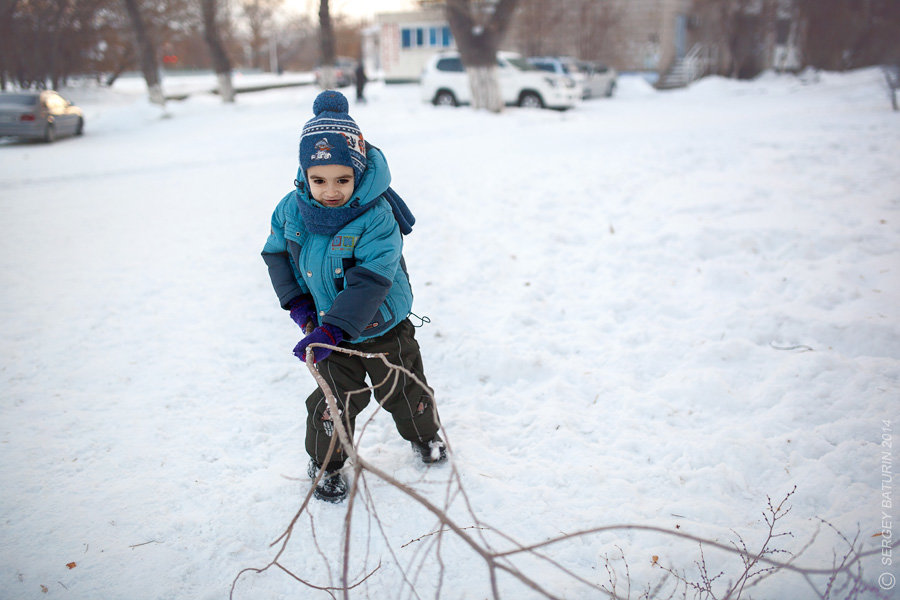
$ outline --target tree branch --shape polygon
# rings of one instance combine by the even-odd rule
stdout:
[[[239,572],[232,584],[231,599],[238,579],[246,572],[262,573],[274,565],[304,585],[331,594],[341,591],[345,599],[349,599],[349,591],[370,578],[381,566],[381,561],[354,583],[350,583],[351,537],[352,521],[358,493],[363,490],[362,500],[366,510],[376,523],[395,563],[400,565],[377,515],[374,499],[366,482],[366,475],[370,474],[402,493],[437,518],[438,529],[406,543],[401,548],[435,535],[434,543],[424,545],[436,553],[440,570],[436,598],[442,594],[444,566],[440,554],[443,534],[451,533],[485,562],[492,598],[500,600],[498,573],[506,573],[544,598],[555,599],[556,595],[515,566],[510,559],[527,553],[547,563],[573,580],[615,600],[628,600],[631,582],[628,572],[628,596],[617,596],[614,573],[607,565],[612,591],[584,577],[539,551],[550,546],[602,533],[621,531],[643,531],[694,542],[700,545],[700,581],[692,582],[673,569],[659,565],[655,556],[652,563],[676,578],[676,588],[669,597],[673,596],[680,585],[714,599],[713,586],[725,571],[711,575],[703,552],[704,546],[741,557],[745,567],[736,582],[728,585],[723,600],[739,600],[744,590],[780,570],[799,575],[820,598],[830,598],[841,576],[843,582],[859,592],[880,592],[862,580],[861,560],[881,552],[879,548],[864,552],[856,547],[857,539],[851,540],[835,530],[848,547],[847,551],[828,568],[796,565],[795,560],[811,546],[815,537],[796,555],[784,562],[771,556],[784,550],[770,548],[771,541],[786,534],[776,532],[775,525],[791,511],[784,506],[796,489],[791,491],[776,507],[769,498],[767,508],[763,514],[767,530],[759,550],[752,553],[738,534],[738,543],[726,544],[694,535],[661,527],[638,524],[622,524],[594,527],[525,546],[504,533],[481,523],[476,517],[451,456],[451,473],[442,508],[419,492],[368,461],[353,444],[347,425],[339,418],[334,418],[334,430],[325,461],[329,461],[339,439],[352,465],[354,476],[344,522],[341,581],[340,587],[317,586],[300,578],[280,562],[300,515],[307,507],[315,487],[323,474],[321,469],[287,529],[271,546],[282,543],[273,560],[263,568],[248,568]],[[312,361],[312,348],[325,347],[337,352],[368,358],[380,358],[388,367],[390,373],[382,382],[355,392],[366,392],[391,383],[393,390],[401,373],[411,378],[430,395],[430,389],[411,372],[389,362],[384,354],[371,354],[324,344],[310,344],[306,365],[324,394],[330,415],[340,415],[338,400]],[[448,515],[449,507],[458,496],[475,521],[474,525],[463,526]],[[500,551],[494,549],[482,533],[488,529],[516,547]],[[416,597],[417,575],[411,579],[401,566],[403,581]],[[813,577],[828,577],[825,591],[820,591]],[[648,584],[643,598],[654,597]],[[654,589],[660,591],[665,578]]]

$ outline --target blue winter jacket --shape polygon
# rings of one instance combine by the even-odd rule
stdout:
[[[323,209],[309,194],[304,173],[300,170],[297,177],[297,189],[287,194],[279,203],[272,216],[271,231],[262,253],[281,306],[285,309],[293,298],[310,293],[315,303],[320,325],[327,323],[342,328],[350,342],[360,342],[383,334],[408,317],[412,303],[412,294],[402,254],[402,235],[390,204],[383,196],[390,184],[390,173],[383,155],[376,147],[369,147],[367,154],[367,168],[349,204],[369,208],[332,234],[310,233],[304,223],[298,201]]]

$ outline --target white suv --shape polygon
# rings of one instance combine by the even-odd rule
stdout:
[[[582,88],[570,77],[540,71],[517,54],[506,52],[498,52],[496,70],[503,100],[508,105],[562,109],[572,108],[582,98]],[[423,100],[434,104],[455,106],[469,103],[471,94],[468,76],[457,52],[439,54],[432,57],[424,69],[420,82]]]

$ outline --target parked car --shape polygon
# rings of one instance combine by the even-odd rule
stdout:
[[[617,75],[616,71],[607,67],[601,63],[582,61],[569,57],[546,56],[544,57],[531,57],[527,60],[539,69],[549,72],[565,75],[573,78],[579,83],[583,91],[583,99],[598,97],[610,97],[615,89]]]
[[[616,89],[618,72],[616,70],[600,62],[579,61],[579,65],[585,76],[583,87],[589,95],[586,97],[611,97]]]
[[[355,84],[355,73],[357,65],[357,61],[351,58],[345,57],[337,57],[335,60],[334,70],[335,82],[335,87],[345,87]],[[314,72],[315,78],[315,82],[318,87],[322,87],[321,72],[322,66],[317,66]]]
[[[504,104],[526,107],[565,109],[573,107],[581,98],[581,87],[570,77],[543,72],[532,66],[518,54],[507,52],[497,52],[497,74]],[[449,52],[434,55],[426,65],[420,80],[422,100],[438,105],[456,106],[470,103],[471,93],[467,74],[458,53]]]
[[[84,128],[84,118],[82,110],[54,91],[47,90],[31,92],[0,92],[0,136],[11,136],[20,138],[37,139],[50,143],[59,137],[67,135],[82,135]]]

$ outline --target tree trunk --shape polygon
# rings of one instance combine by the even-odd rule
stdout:
[[[165,98],[163,93],[159,69],[156,57],[156,49],[148,33],[138,6],[138,0],[122,0],[131,21],[135,36],[142,71],[147,84],[150,101],[161,106],[165,106]]]
[[[336,85],[334,69],[336,55],[335,48],[335,39],[333,26],[330,15],[329,4],[329,0],[320,0],[319,15],[320,35],[321,69],[320,86],[325,89],[333,89]]]
[[[4,3],[0,7],[0,90],[6,91],[9,82],[8,78],[12,73],[14,69],[13,49],[14,45],[13,34],[13,16],[18,0],[12,0]]]
[[[446,16],[460,52],[460,56],[469,76],[473,108],[484,108],[497,114],[503,110],[504,105],[496,72],[496,54],[508,28],[518,0],[500,0],[494,5],[492,13],[482,12],[483,5],[477,2],[473,9],[470,0],[446,0]]]
[[[222,43],[217,21],[218,0],[202,0],[201,4],[204,28],[204,37],[208,47],[217,77],[219,93],[225,103],[233,103],[235,96],[232,80],[232,66]]]
[[[900,86],[900,64],[894,65],[884,65],[882,68],[883,74],[885,78],[889,97],[894,111],[900,110],[898,106],[897,91]]]
[[[492,112],[499,112],[504,108],[504,103],[500,89],[495,66],[475,66],[465,67],[469,80],[473,108],[478,109],[484,108]]]
[[[51,89],[58,89],[60,82],[60,48],[65,28],[64,24],[69,8],[69,4],[68,0],[57,1],[55,13],[52,16],[49,26],[50,40],[47,48],[48,54],[47,75],[49,76]]]
[[[134,61],[134,50],[132,47],[128,47],[123,55],[120,56],[111,72],[106,78],[104,84],[107,87],[112,87],[114,83],[120,75],[133,65]]]

